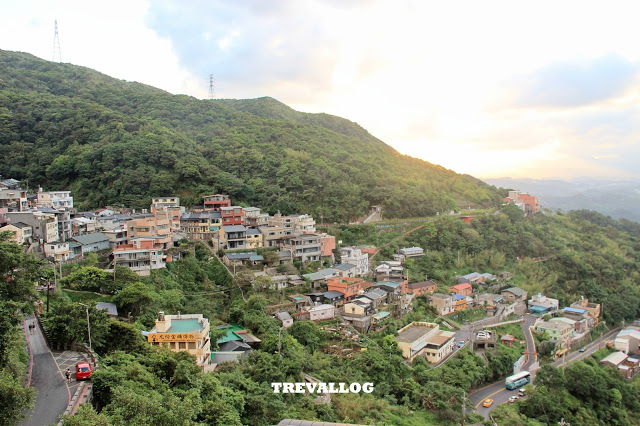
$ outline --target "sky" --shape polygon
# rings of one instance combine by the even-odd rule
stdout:
[[[113,0],[108,2],[0,0],[0,49],[27,52],[48,60],[53,59],[54,23],[57,19],[62,61],[85,66],[120,79],[145,83],[176,94],[186,94],[202,99],[209,97],[209,76],[213,73],[215,98],[245,98],[271,96],[299,111],[332,114],[354,121],[400,152],[479,178],[497,177],[566,178],[579,177],[640,178],[640,38],[640,4],[636,1],[486,1],[244,0],[175,1]]]

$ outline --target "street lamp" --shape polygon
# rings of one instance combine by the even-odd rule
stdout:
[[[85,307],[87,320],[88,337],[89,343],[89,348],[91,352],[91,344],[90,325],[89,318],[88,305],[82,303],[78,303],[81,305]]]

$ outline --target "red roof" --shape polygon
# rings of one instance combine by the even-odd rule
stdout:
[[[450,289],[463,290],[470,288],[472,288],[471,284],[467,283],[462,283],[460,284],[459,284],[449,287]]]

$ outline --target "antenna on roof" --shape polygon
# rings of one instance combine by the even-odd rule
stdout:
[[[59,38],[57,22],[55,19],[54,24],[55,32],[54,36],[53,49],[53,57],[52,61],[56,63],[56,52],[57,54],[57,58],[58,58],[57,62],[61,63],[62,62],[60,45]]]
[[[214,78],[213,74],[210,74],[209,77],[209,99],[212,100],[215,98],[215,92],[214,87],[215,85]]]

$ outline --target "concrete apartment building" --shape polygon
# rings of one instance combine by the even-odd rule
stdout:
[[[23,212],[8,212],[6,216],[8,223],[15,223],[20,222],[32,227],[33,241],[41,245],[44,244],[59,241],[59,236],[57,216],[54,214],[46,213],[39,211],[27,211]]]
[[[188,239],[193,240],[202,240],[219,239],[219,232],[222,225],[221,213],[217,211],[204,211],[202,212],[186,213],[181,216],[180,222],[181,232],[185,233]]]
[[[580,300],[571,304],[570,307],[575,308],[586,310],[589,312],[589,316],[593,319],[594,324],[598,324],[601,311],[601,304],[591,303],[590,304],[589,300],[584,298],[582,295]]]
[[[73,253],[70,248],[70,242],[64,242],[54,241],[54,242],[43,244],[43,250],[45,257],[49,258],[53,258],[54,262],[63,262],[73,258]]]
[[[0,232],[12,232],[13,234],[12,241],[19,245],[26,244],[30,244],[33,242],[33,238],[32,227],[24,223],[20,222],[16,222],[11,224],[8,224],[0,228]]]
[[[320,238],[322,238],[316,234],[302,234],[302,235],[286,238],[281,246],[282,249],[291,251],[295,260],[296,258],[304,263],[314,261],[321,261],[322,249]]]
[[[223,225],[237,225],[244,226],[244,215],[243,208],[238,206],[230,206],[228,207],[221,207],[220,210]]]
[[[268,221],[269,215],[265,213],[261,213],[261,209],[256,207],[247,207],[243,209],[244,211],[244,225],[249,228],[257,228],[261,226],[268,226]]]
[[[539,315],[552,314],[557,312],[559,308],[559,301],[556,299],[550,298],[539,293],[533,296],[528,302],[529,311],[533,314]]]
[[[39,208],[43,208],[47,207],[52,208],[73,209],[73,198],[71,195],[71,191],[42,191],[42,188],[38,188],[36,195],[36,206]]]
[[[36,209],[41,212],[55,215],[57,219],[58,227],[58,237],[60,241],[64,242],[69,240],[72,236],[72,227],[71,212],[66,208],[58,208],[45,207],[41,208]]]
[[[398,347],[402,352],[403,357],[410,360],[419,355],[424,354],[427,360],[433,363],[438,362],[445,358],[453,349],[454,339],[455,333],[451,332],[439,331],[439,325],[434,323],[418,322],[412,322],[398,331],[398,335],[394,338],[398,343]]]
[[[82,235],[95,232],[96,227],[95,220],[85,217],[75,217],[71,219],[71,226],[72,236]]]
[[[205,210],[209,210],[218,211],[223,207],[231,207],[231,201],[228,195],[220,194],[213,194],[215,195],[204,196],[204,206]]]
[[[210,347],[210,327],[208,319],[204,318],[202,314],[170,315],[165,315],[164,312],[159,312],[158,318],[155,322],[155,327],[149,333],[146,340],[154,346],[164,346],[174,352],[185,351],[196,357],[196,364],[201,367],[205,367],[209,365],[211,352]]]
[[[161,244],[164,250],[171,247],[173,243],[171,232],[171,226],[169,218],[161,211],[157,216],[131,220],[126,223],[127,227],[128,239],[130,240],[138,238],[154,239],[156,244]]]
[[[284,241],[287,236],[283,227],[277,226],[262,226],[258,228],[261,233],[263,237],[263,247],[268,248],[281,247]]]
[[[527,301],[527,292],[524,290],[517,287],[512,287],[501,291],[501,295],[510,303],[521,301]]]
[[[180,198],[173,196],[169,196],[165,197],[152,197],[151,207],[159,208],[166,207],[180,207]]]
[[[561,346],[566,347],[570,341],[573,334],[574,328],[569,324],[561,322],[556,321],[552,322],[548,321],[540,321],[535,326],[535,330],[540,333],[545,332],[553,339],[559,342]]]
[[[424,256],[424,250],[419,247],[411,247],[409,248],[403,248],[398,250],[398,252],[393,255],[394,260],[398,261],[403,262],[408,259],[420,258]]]
[[[403,293],[412,293],[418,296],[433,294],[437,289],[437,284],[432,281],[428,280],[426,281],[406,284],[402,289]]]
[[[457,284],[449,287],[449,291],[452,293],[459,294],[465,296],[471,296],[473,291],[472,285],[468,283],[460,283],[462,284]]]
[[[246,247],[249,249],[255,249],[263,247],[263,236],[259,230],[255,228],[246,228]]]
[[[373,285],[361,278],[344,278],[340,277],[338,278],[328,278],[327,283],[328,291],[337,291],[344,294],[344,300],[349,301],[358,295],[363,293]]]
[[[353,247],[343,247],[339,249],[340,258],[342,263],[351,264],[356,266],[355,275],[365,275],[369,273],[369,257],[367,253],[363,253],[360,249]]]
[[[14,189],[10,189],[5,187],[0,187],[0,207],[6,208],[13,211],[24,211],[28,209],[28,202],[26,190],[23,190],[19,188]]]
[[[336,243],[335,236],[324,233],[318,235],[320,236],[321,252],[321,258],[327,258],[333,263],[335,259],[334,258],[333,251],[336,247]]]
[[[269,217],[268,222],[269,226],[276,226],[281,227],[285,230],[285,235],[311,233],[315,233],[315,221],[309,214],[301,215],[297,214],[286,216],[282,216],[279,212],[272,217]]]
[[[455,308],[454,297],[448,294],[434,293],[429,298],[430,306],[433,306],[440,315],[446,315],[454,312]]]
[[[223,225],[220,232],[220,238],[221,244],[225,246],[227,249],[232,250],[244,249],[247,248],[246,241],[246,235],[247,229],[242,225]]]
[[[150,275],[151,270],[158,269],[166,267],[163,254],[163,248],[162,244],[158,244],[153,241],[139,238],[131,240],[129,244],[124,244],[117,247],[113,250],[114,264],[122,266],[126,266],[141,276],[146,276]]]

